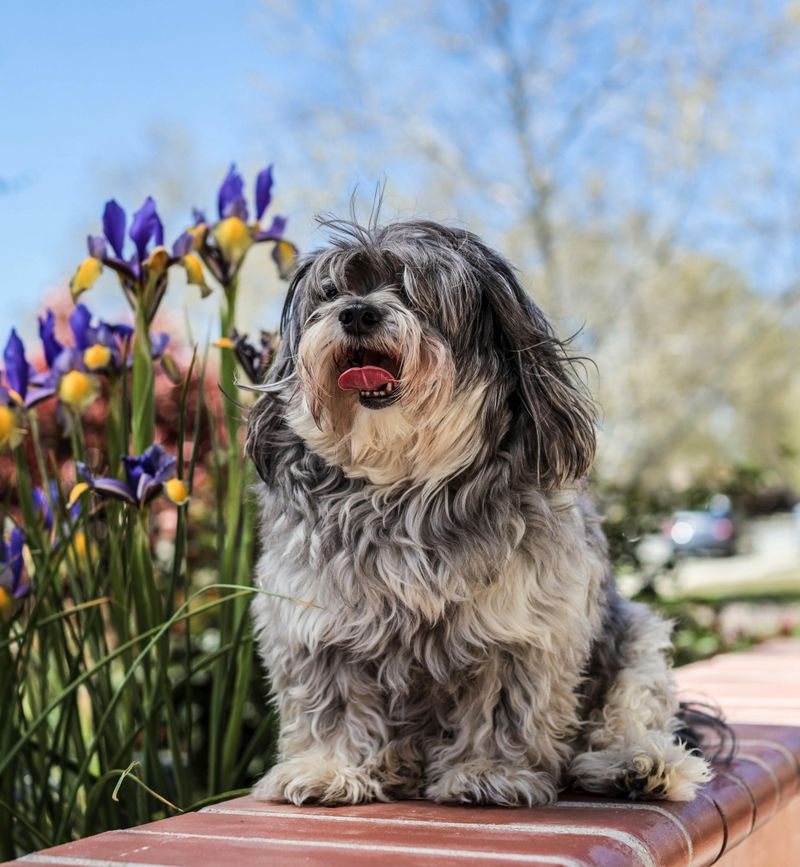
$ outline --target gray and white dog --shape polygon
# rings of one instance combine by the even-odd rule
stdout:
[[[470,232],[420,220],[362,227],[355,222],[330,221],[332,244],[304,260],[291,283],[284,308],[280,349],[249,422],[248,448],[262,479],[262,546],[256,581],[263,590],[315,603],[307,606],[260,594],[252,606],[258,638],[280,713],[279,761],[253,789],[257,798],[329,804],[423,796],[437,801],[509,805],[550,803],[567,783],[600,793],[687,801],[711,775],[710,766],[693,747],[669,674],[670,626],[646,607],[617,596],[600,521],[587,496],[585,479],[595,452],[594,414],[565,345],[522,289],[509,263]]]

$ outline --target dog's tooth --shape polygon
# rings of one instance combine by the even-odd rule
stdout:
[[[385,391],[390,394],[393,389],[394,385],[394,383],[390,381],[390,382],[386,383],[385,387]]]

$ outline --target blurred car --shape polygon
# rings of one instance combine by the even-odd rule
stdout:
[[[712,498],[709,508],[701,510],[684,510],[674,512],[663,528],[664,535],[670,543],[675,556],[732,556],[737,553],[739,531],[727,497],[719,496]]]

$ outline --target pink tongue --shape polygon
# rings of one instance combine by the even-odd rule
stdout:
[[[338,387],[343,390],[353,389],[369,391],[375,390],[387,383],[395,381],[394,376],[384,369],[376,366],[352,367],[342,373],[338,380]]]

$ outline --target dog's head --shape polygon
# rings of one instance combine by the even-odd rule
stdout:
[[[506,460],[513,474],[527,473],[542,488],[558,488],[586,474],[592,462],[595,444],[593,408],[573,372],[573,362],[539,309],[524,293],[508,263],[471,233],[424,221],[398,222],[374,229],[339,221],[328,224],[334,233],[331,246],[308,257],[290,284],[283,313],[281,347],[250,421],[248,448],[263,478],[268,479],[276,451],[285,446],[292,431],[308,448],[352,477],[364,477],[377,484],[414,483],[437,485],[485,461]]]

